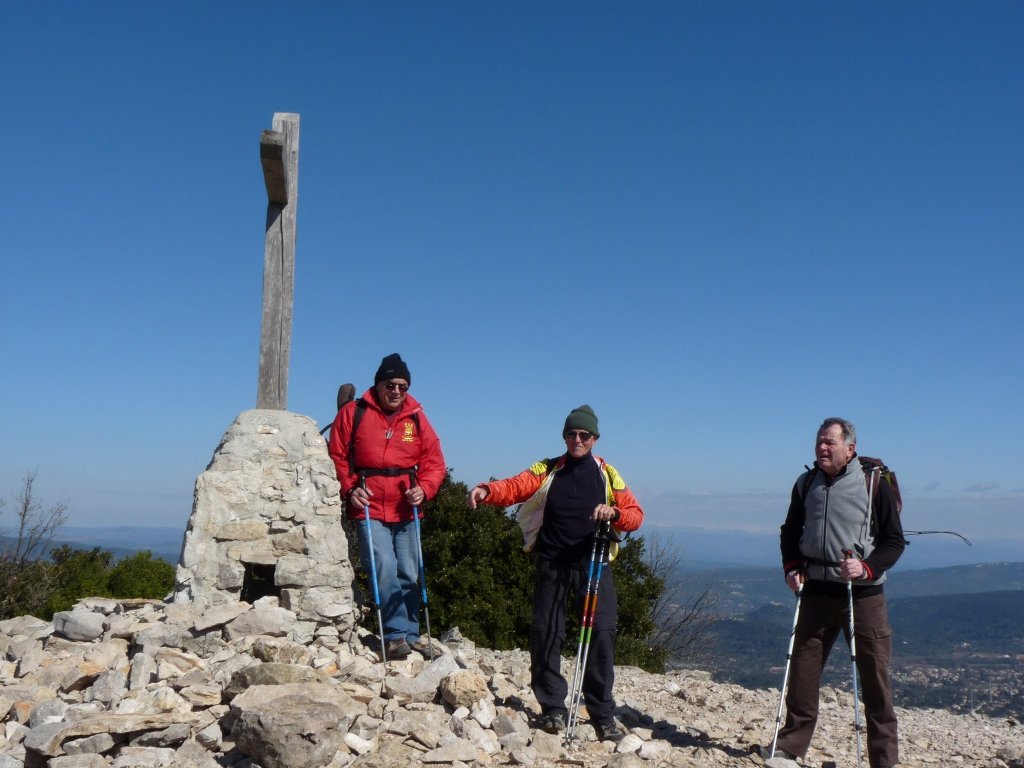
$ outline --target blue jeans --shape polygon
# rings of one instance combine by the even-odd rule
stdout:
[[[416,525],[413,520],[391,523],[370,519],[370,525],[385,643],[405,637],[410,643],[419,639],[419,618],[420,595],[418,584],[418,567]],[[365,519],[360,519],[358,525],[359,529],[360,553],[364,568],[370,574],[370,558],[367,546],[367,524]]]

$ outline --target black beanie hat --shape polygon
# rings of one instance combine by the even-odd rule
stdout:
[[[405,379],[411,386],[411,376],[407,366],[398,353],[393,353],[383,358],[382,362],[375,375],[374,382],[375,385],[383,381],[395,378]]]
[[[563,434],[572,429],[580,429],[590,432],[596,436],[599,436],[598,421],[596,414],[589,405],[584,404],[572,410],[566,419],[563,428]]]

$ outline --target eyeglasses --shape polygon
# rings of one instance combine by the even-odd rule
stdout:
[[[592,432],[581,430],[569,430],[563,433],[564,440],[574,440],[578,438],[581,442],[586,442],[594,436]]]
[[[391,391],[397,391],[403,393],[407,392],[409,388],[408,384],[397,382],[383,382],[383,386],[386,390]]]

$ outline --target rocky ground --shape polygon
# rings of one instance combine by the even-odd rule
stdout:
[[[190,604],[91,599],[45,623],[29,616],[0,622],[0,768],[135,766],[291,768],[430,765],[449,766],[531,765],[628,768],[632,766],[760,766],[766,763],[749,750],[772,740],[779,691],[756,691],[714,683],[699,673],[648,674],[636,668],[617,669],[617,716],[630,733],[619,745],[598,742],[584,717],[573,745],[533,728],[537,705],[529,690],[528,660],[524,651],[485,651],[451,631],[432,660],[418,654],[382,665],[373,653],[373,635],[360,627],[346,631],[299,621],[273,599],[218,605],[200,614]],[[945,766],[1024,768],[1024,727],[1017,720],[996,720],[932,710],[899,710],[903,767]],[[856,765],[850,695],[826,689],[822,717],[811,751],[801,763],[808,766]],[[796,763],[774,758],[772,768],[792,768]]]

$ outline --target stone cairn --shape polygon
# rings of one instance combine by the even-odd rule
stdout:
[[[752,748],[770,741],[779,693],[713,683],[707,673],[682,671],[656,676],[628,666],[616,670],[617,717],[630,732],[618,745],[598,741],[585,715],[573,745],[535,728],[538,705],[530,690],[528,653],[480,649],[453,627],[434,641],[434,660],[419,654],[383,665],[375,651],[375,619],[364,620],[351,599],[351,575],[334,474],[312,421],[282,412],[254,411],[242,414],[229,430],[208,470],[200,476],[174,595],[166,601],[87,598],[47,622],[27,615],[0,623],[0,768],[226,768],[406,767],[411,765],[660,768],[766,765]],[[1018,720],[963,716],[935,710],[899,710],[904,768],[1024,768],[1024,730]],[[850,694],[826,689],[817,734],[803,765],[854,766]],[[796,762],[775,758],[766,763],[773,768],[795,768]],[[566,659],[562,670],[569,677],[574,660]]]
[[[253,410],[242,413],[227,430],[206,471],[197,478],[193,510],[187,527],[176,578],[175,602],[190,601],[201,611],[219,605],[231,611],[242,599],[276,595],[282,607],[295,613],[299,620],[313,625],[351,629],[357,613],[352,591],[353,571],[348,558],[347,538],[341,523],[342,506],[334,466],[313,420],[286,411]]]

